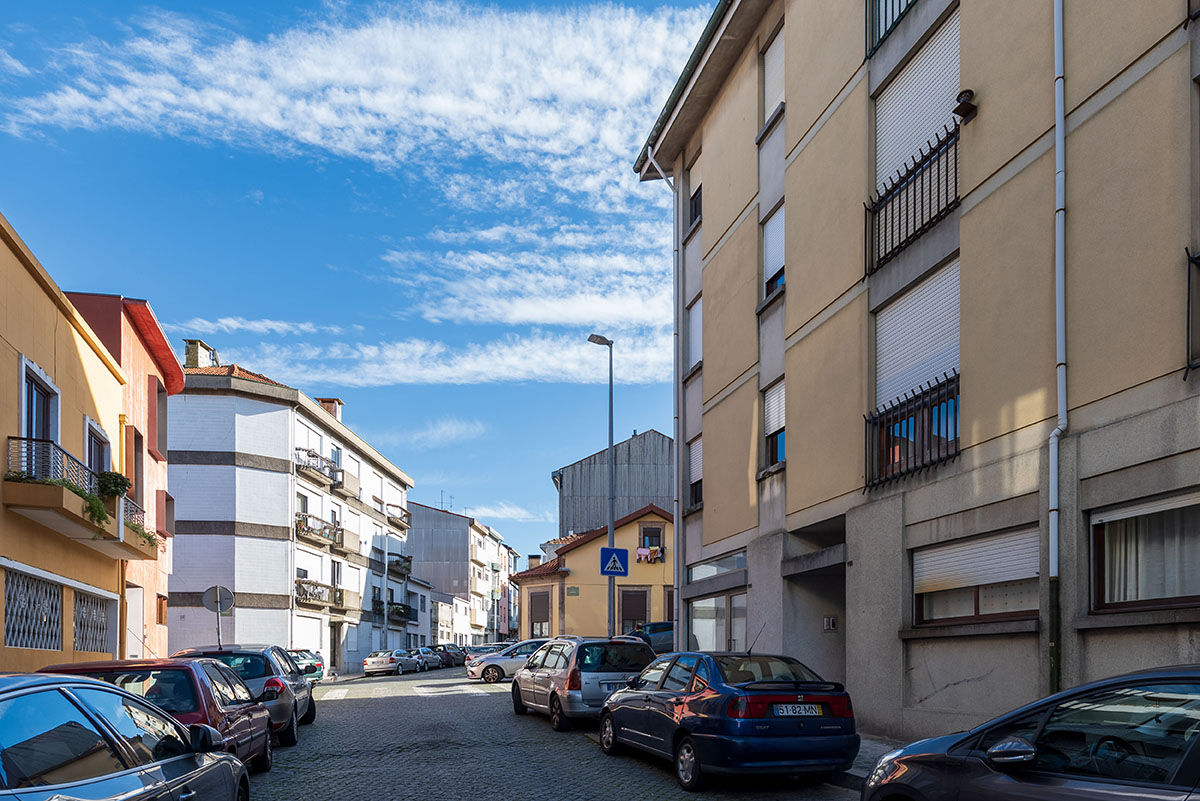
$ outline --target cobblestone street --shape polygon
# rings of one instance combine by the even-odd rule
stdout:
[[[859,794],[827,785],[803,786],[787,779],[752,782],[716,779],[704,793],[688,794],[677,788],[668,763],[646,756],[605,757],[595,740],[595,725],[582,725],[567,733],[554,733],[545,718],[534,714],[519,718],[512,713],[508,681],[493,686],[467,680],[463,667],[397,677],[364,678],[318,687],[319,710],[316,722],[302,729],[298,747],[277,748],[272,772],[253,775],[252,801],[295,801],[299,799],[373,799],[467,799],[481,801],[535,798],[562,799],[809,799],[816,801],[849,801]]]

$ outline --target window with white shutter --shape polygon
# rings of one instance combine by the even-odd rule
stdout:
[[[785,221],[784,206],[781,206],[762,223],[764,297],[777,288],[785,283]]]
[[[785,89],[784,66],[784,33],[781,29],[763,53],[762,59],[763,69],[763,111],[764,119],[769,118],[784,100]]]
[[[785,382],[781,380],[764,391],[764,431],[766,438],[766,462],[768,466],[784,461],[786,456],[785,449]]]
[[[931,275],[876,314],[876,406],[881,406],[904,396],[918,393],[931,382],[935,383],[959,370],[960,302],[960,264],[956,262]]]
[[[702,475],[703,461],[702,438],[698,437],[688,445],[689,451],[689,506],[694,506],[702,502]]]
[[[918,549],[912,552],[913,586],[918,622],[939,622],[994,617],[1036,617],[1039,606],[1040,531],[1033,529],[1023,531],[979,537]]]
[[[699,298],[687,309],[688,323],[688,334],[687,345],[688,349],[687,368],[690,369],[702,360],[702,306],[703,298]]]

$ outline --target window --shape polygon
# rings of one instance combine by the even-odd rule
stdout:
[[[250,703],[255,700],[249,689],[241,679],[229,668],[222,664],[217,666],[233,690],[235,698],[238,703]]]
[[[4,574],[5,596],[5,645],[10,647],[51,650],[59,650],[62,646],[63,618],[62,614],[63,588],[59,584],[7,569]]]
[[[1194,495],[1144,505],[1093,517],[1094,587],[1094,609],[1111,610],[1200,604],[1200,497]]]
[[[913,554],[913,581],[917,623],[957,621],[981,618],[1017,618],[1036,617],[1039,609],[1039,573],[1040,531],[1033,530],[971,538],[915,550]]]
[[[167,625],[168,601],[168,597],[163,595],[156,595],[156,625]]]
[[[302,493],[296,493],[296,508],[297,514],[307,514],[309,509],[308,504],[308,497]]]
[[[675,589],[672,585],[664,588],[664,620],[672,623],[675,619]]]
[[[234,691],[228,680],[214,664],[205,664],[203,669],[212,687],[214,695],[219,704],[227,707],[236,705],[237,701]]]
[[[703,298],[701,297],[694,302],[687,310],[688,339],[687,343],[688,351],[687,366],[689,370],[702,360],[702,326]]]
[[[339,446],[331,444],[330,449],[330,459],[334,466],[340,468],[342,465],[342,448]]]
[[[425,647],[426,643],[426,635],[420,635],[420,645]]]
[[[746,646],[747,597],[745,591],[740,590],[735,593],[690,601],[688,607],[690,638],[689,650],[721,651],[726,650],[743,650]]]
[[[647,622],[648,596],[648,591],[644,589],[630,589],[620,588],[620,632],[630,632]]]
[[[420,597],[420,611],[426,611],[426,596],[422,595]]]
[[[690,692],[695,693],[701,692],[708,688],[710,682],[708,670],[705,661],[701,660],[697,664],[690,689]]]
[[[0,703],[0,719],[5,723],[0,730],[0,789],[15,790],[76,782],[123,771],[126,767],[108,742],[81,711],[60,692],[54,690],[23,695]]]
[[[336,587],[342,586],[343,572],[343,567],[341,562],[335,560],[331,560],[331,584]]]
[[[141,764],[145,765],[179,756],[190,752],[188,735],[177,723],[143,704],[115,693],[100,689],[81,688],[72,690],[80,699],[97,710],[104,719],[111,724]]]
[[[156,706],[173,715],[193,713],[199,710],[200,702],[194,685],[186,670],[180,668],[158,669],[136,669],[126,668],[113,671],[94,671],[86,674],[91,678],[107,682],[123,690],[146,698]]]
[[[654,526],[643,526],[641,530],[641,543],[642,547],[651,548],[662,548],[662,538],[663,528],[657,525]]]
[[[764,404],[764,430],[766,437],[766,464],[769,466],[785,461],[785,382],[782,379],[763,392]]]
[[[545,637],[550,635],[549,623],[550,619],[550,594],[547,590],[540,592],[531,592],[529,596],[531,628],[531,637]]]
[[[24,436],[28,438],[47,440],[57,440],[58,391],[42,378],[30,363],[25,372],[25,386],[23,428]]]
[[[638,677],[638,686],[644,688],[656,688],[662,678],[673,658],[674,657],[664,657],[656,660],[646,667]]]
[[[682,691],[688,686],[696,660],[695,656],[684,655],[678,658],[670,668],[662,684],[662,690],[667,691]]]
[[[155,525],[158,531],[172,536],[175,531],[175,499],[166,490],[156,490]]]
[[[125,472],[132,482],[132,497],[139,507],[145,505],[144,492],[144,459],[145,455],[144,438],[141,432],[131,425],[127,430],[127,441],[130,445],[127,457],[132,461]]]
[[[560,669],[567,666],[569,659],[567,652],[570,646],[564,643],[552,644],[546,655],[542,666],[549,670]]]
[[[785,219],[784,208],[782,205],[762,222],[764,297],[785,284]]]
[[[702,437],[698,437],[688,445],[689,451],[689,506],[695,506],[703,502],[702,480],[703,476],[703,458]]]
[[[74,594],[74,647],[76,651],[87,651],[99,653],[110,653],[114,648],[114,644],[110,642],[109,633],[112,614],[115,610],[113,601],[75,589]]]
[[[763,105],[762,112],[764,121],[770,117],[784,100],[785,92],[784,49],[784,35],[781,29],[770,42],[762,54],[763,94]]]
[[[688,578],[689,582],[697,581],[737,570],[746,570],[746,554],[743,550],[688,567]]]
[[[687,222],[688,226],[694,226],[702,220],[702,177],[700,160],[698,156],[688,169],[687,175],[688,207],[688,213]]]
[[[100,427],[89,418],[85,417],[85,450],[86,464],[94,473],[110,470],[110,451],[109,440]]]
[[[168,452],[168,396],[165,388],[157,376],[152,375],[147,377],[147,398],[148,436],[150,452],[159,461],[166,460]]]

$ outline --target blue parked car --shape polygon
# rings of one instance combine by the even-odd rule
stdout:
[[[787,656],[755,654],[682,652],[664,655],[647,666],[640,675],[607,697],[599,721],[601,747],[606,754],[613,754],[626,745],[673,760],[676,779],[684,790],[699,790],[708,774],[796,774],[825,775],[851,767],[861,743],[856,731],[851,700],[841,684],[825,681],[799,661]]]

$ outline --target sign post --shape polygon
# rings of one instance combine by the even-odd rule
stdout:
[[[233,592],[226,587],[219,585],[210,586],[203,594],[201,600],[203,606],[216,614],[216,623],[217,645],[218,649],[222,648],[220,622],[221,616],[231,611],[235,601]]]

